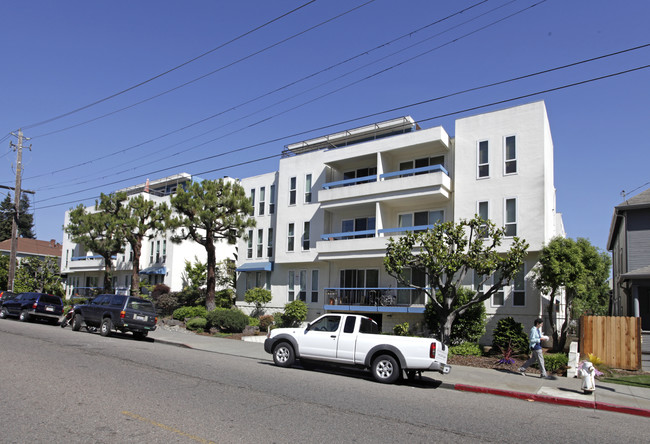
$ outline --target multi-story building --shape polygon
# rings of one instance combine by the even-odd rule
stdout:
[[[298,299],[307,302],[310,319],[329,311],[348,311],[370,314],[386,330],[407,320],[414,329],[422,329],[425,295],[399,286],[383,267],[388,239],[410,230],[425,230],[439,221],[468,219],[477,214],[506,228],[507,237],[500,248],[505,252],[515,235],[526,239],[530,245],[524,267],[515,281],[485,303],[491,322],[509,315],[527,325],[542,314],[548,300],[534,287],[532,271],[543,245],[556,235],[564,235],[560,214],[556,212],[553,165],[553,146],[545,105],[542,101],[456,120],[454,138],[441,127],[423,129],[410,117],[399,118],[289,145],[285,149],[277,172],[242,179],[241,183],[253,200],[257,225],[238,246],[238,305],[245,307],[243,296],[248,288],[263,287],[271,290],[273,298],[266,308],[267,312],[281,311],[285,303]],[[413,274],[412,280],[426,285],[424,277]],[[468,276],[467,285],[474,285],[473,276]]]
[[[205,263],[207,255],[204,247],[188,239],[178,244],[171,242],[171,231],[162,234],[150,233],[154,237],[144,239],[140,260],[140,278],[143,283],[154,284],[164,283],[173,291],[180,291],[183,287],[183,275],[185,267],[185,261]],[[66,297],[76,294],[84,295],[97,290],[101,290],[105,266],[103,258],[90,251],[86,251],[83,246],[73,242],[68,234],[64,234],[61,267],[62,274],[67,276],[66,283]],[[126,192],[129,197],[140,195],[155,202],[168,202],[178,188],[188,185],[193,179],[190,174],[182,173],[176,175],[115,191]],[[133,252],[129,244],[125,244],[124,252],[113,258],[114,273],[112,278],[115,291],[125,293],[131,288],[133,265]],[[234,258],[235,247],[224,243],[217,250],[217,261]],[[69,210],[65,215],[64,226],[69,224]],[[86,209],[94,212],[94,205]]]

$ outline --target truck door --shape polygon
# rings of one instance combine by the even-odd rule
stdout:
[[[341,329],[341,315],[329,315],[321,318],[311,325],[305,331],[299,340],[301,357],[309,358],[334,360],[336,358],[338,337]]]
[[[347,362],[353,363],[357,336],[355,328],[355,324],[358,318],[354,316],[347,316],[344,323],[343,330],[339,336],[337,351],[337,359]]]

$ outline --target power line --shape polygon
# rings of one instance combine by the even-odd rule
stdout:
[[[490,107],[528,98],[590,83],[650,68],[650,64],[585,80],[564,85],[539,91],[506,99],[451,112],[423,119],[418,119],[418,122],[425,122]],[[354,119],[313,129],[239,148],[225,153],[221,153],[200,159],[179,164],[155,171],[142,174],[126,179],[80,190],[75,192],[54,197],[42,200],[46,201],[103,187],[128,180],[138,179],[143,176],[157,173],[208,160],[219,157],[224,155],[242,151],[286,139],[329,128],[353,121],[365,118],[365,116],[360,118]],[[226,169],[245,164],[248,164],[281,156],[281,154],[277,154],[261,158],[252,159],[245,162],[234,165],[222,166],[218,168],[204,171],[194,175],[206,174]],[[41,207],[38,209],[43,209],[60,206],[93,199],[89,197],[72,201],[54,204]]]
[[[182,63],[157,75],[118,92],[81,107],[57,116],[29,125],[23,126],[24,129],[30,129],[68,116],[84,110],[109,100],[153,81],[181,68],[222,48],[275,22],[315,2],[317,0],[311,0],[306,3],[277,17],[232,39],[224,43]]]

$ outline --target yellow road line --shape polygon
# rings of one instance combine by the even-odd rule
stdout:
[[[217,444],[213,442],[197,436],[186,433],[180,430],[175,428],[141,416],[131,412],[127,411],[121,411],[122,414],[137,420],[143,422],[153,425],[176,434],[204,444]]]

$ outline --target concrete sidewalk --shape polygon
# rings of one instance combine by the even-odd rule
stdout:
[[[441,381],[441,388],[490,394],[548,403],[609,411],[650,417],[650,388],[643,388],[597,382],[595,393],[588,395],[580,391],[581,381],[575,378],[557,377],[550,379],[542,379],[532,374],[525,376],[505,370],[477,368],[453,365],[450,374],[425,373],[424,376]],[[272,356],[264,352],[262,343],[263,337],[255,337],[256,341],[242,341],[198,335],[184,330],[160,326],[148,336],[157,342],[210,352],[267,361],[272,361]]]

